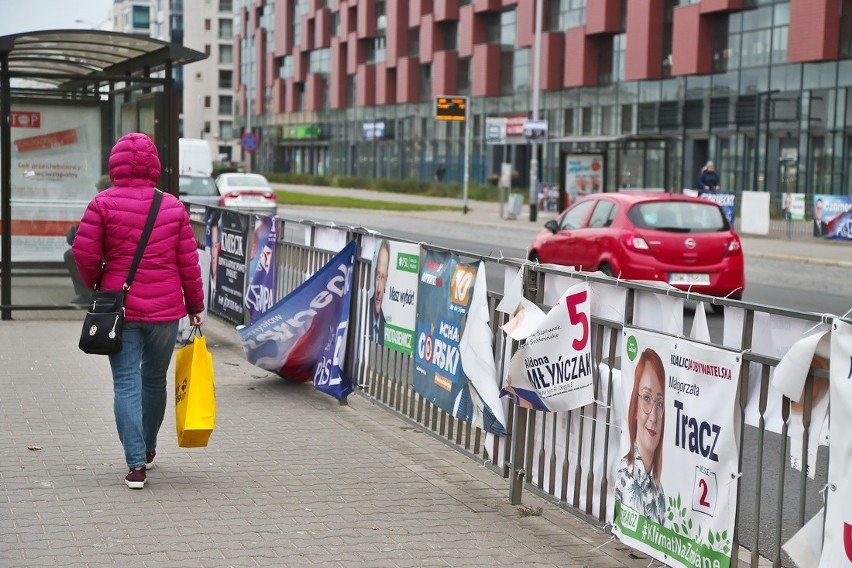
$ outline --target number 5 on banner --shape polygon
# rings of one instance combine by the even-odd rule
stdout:
[[[579,338],[575,338],[572,343],[573,350],[580,351],[585,350],[589,337],[589,323],[588,314],[584,311],[579,311],[578,307],[586,302],[588,297],[588,292],[584,290],[567,296],[566,297],[566,304],[569,316],[569,320],[572,325],[579,325],[581,328],[581,334]]]
[[[692,510],[714,517],[718,494],[718,490],[716,474],[702,467],[697,466],[695,472],[695,482],[692,493]]]

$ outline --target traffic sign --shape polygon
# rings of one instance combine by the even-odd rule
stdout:
[[[259,144],[259,140],[256,134],[248,132],[243,135],[241,139],[241,147],[248,152],[254,152],[257,148]]]

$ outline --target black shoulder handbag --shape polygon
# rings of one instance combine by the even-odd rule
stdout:
[[[122,332],[124,320],[124,304],[127,293],[134,278],[154,225],[162,198],[161,190],[156,190],[148,215],[144,229],[139,241],[135,255],[125,282],[121,290],[113,291],[100,291],[100,280],[92,297],[91,304],[85,317],[78,347],[85,353],[107,355],[120,352],[122,348]]]

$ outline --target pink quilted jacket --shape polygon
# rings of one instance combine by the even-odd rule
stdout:
[[[109,162],[109,172],[113,187],[97,194],[89,204],[83,216],[72,247],[75,260],[84,283],[93,290],[100,277],[100,290],[118,290],[123,286],[143,230],[161,170],[157,150],[150,138],[143,134],[132,133],[121,137],[111,151]],[[185,207],[176,197],[164,193],[154,228],[126,299],[126,321],[172,322],[186,315],[202,313],[204,305],[203,290],[196,242]],[[101,258],[105,258],[105,267],[101,278]]]

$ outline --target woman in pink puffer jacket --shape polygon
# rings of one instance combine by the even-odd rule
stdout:
[[[179,320],[190,313],[190,325],[200,326],[203,321],[204,298],[196,242],[185,206],[171,194],[164,194],[150,238],[125,301],[125,321],[121,352],[109,356],[113,376],[115,420],[129,470],[124,482],[131,488],[142,489],[146,480],[146,468],[153,467],[158,433],[163,420],[167,401],[166,376],[177,335]],[[109,160],[109,172],[113,187],[98,194],[91,200],[82,218],[72,249],[82,279],[90,289],[117,290],[123,286],[139,242],[160,176],[161,168],[156,147],[148,136],[137,132],[122,136],[112,149]]]

